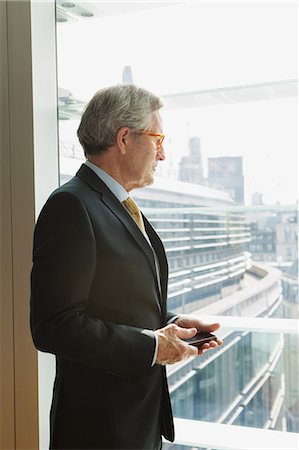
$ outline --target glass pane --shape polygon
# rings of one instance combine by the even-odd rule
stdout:
[[[298,418],[296,413],[298,402],[298,337],[267,333],[232,332],[225,339],[225,345],[214,352],[206,352],[201,359],[196,358],[189,362],[184,364],[184,372],[182,367],[170,368],[168,377],[173,408],[175,417],[234,425],[259,428],[298,431]],[[188,381],[183,377],[188,374]]]
[[[57,0],[58,79],[59,83],[60,176],[62,184],[71,177],[85,160],[76,136],[82,109],[96,91],[105,86],[122,82],[133,82],[160,95],[166,104],[163,113],[166,159],[159,166],[154,186],[133,192],[139,205],[161,237],[165,247],[170,269],[168,303],[171,310],[178,313],[274,318],[298,318],[298,278],[297,143],[297,92],[296,5],[292,2],[209,2],[97,2],[81,3],[69,9]],[[224,340],[224,347],[194,360],[169,368],[168,376],[175,417],[286,431],[299,432],[298,407],[298,342],[295,336],[224,331],[221,335]],[[176,445],[165,444],[167,449],[184,450]]]
[[[294,206],[275,206],[256,210],[238,206],[231,210],[231,206],[190,208],[186,203],[180,205],[172,200],[166,187],[156,188],[160,199],[167,191],[167,201],[163,202],[150,198],[155,191],[155,187],[138,192],[138,202],[144,206],[143,210],[163,240],[170,267],[168,299],[170,309],[177,313],[199,312],[208,315],[267,316],[291,318],[298,318],[298,282],[296,277],[297,263],[297,212]],[[253,236],[250,228],[254,219],[258,225],[268,221],[272,224],[270,234],[275,236],[275,241],[271,241],[273,260],[267,262],[252,247]],[[279,237],[280,227],[293,227],[293,259],[286,265],[282,265],[278,260],[283,244]],[[266,252],[262,251],[262,256],[267,257]],[[265,232],[263,227],[261,233]]]

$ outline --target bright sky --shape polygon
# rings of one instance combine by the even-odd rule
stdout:
[[[88,100],[101,87],[120,82],[124,66],[131,65],[135,83],[161,95],[229,86],[285,80],[297,78],[297,2],[205,2],[185,2],[139,12],[109,16],[67,24],[58,24],[58,58],[59,86],[68,89],[77,99]],[[251,193],[255,191],[263,192],[266,203],[295,203],[297,196],[297,98],[205,107],[164,113],[164,124],[167,135],[166,145],[167,159],[163,164],[165,173],[171,168],[177,170],[179,160],[188,150],[187,143],[190,136],[200,136],[204,161],[213,156],[243,156],[246,197],[246,203],[250,202]]]

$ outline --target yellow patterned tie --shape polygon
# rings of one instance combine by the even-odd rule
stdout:
[[[143,219],[139,208],[136,202],[130,197],[128,197],[123,203],[126,208],[132,216],[132,217],[144,235],[145,233],[145,231]]]

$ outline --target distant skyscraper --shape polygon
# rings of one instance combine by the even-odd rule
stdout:
[[[179,172],[179,179],[186,182],[198,184],[203,184],[203,170],[202,157],[200,145],[200,137],[190,137],[188,146],[189,150],[189,155],[181,157]]]
[[[264,205],[263,198],[263,194],[259,192],[254,192],[251,196],[251,205],[257,206],[262,205]]]
[[[134,83],[133,75],[131,66],[125,66],[123,70],[122,77],[122,82],[125,83]]]
[[[243,165],[243,161],[242,157],[217,157],[213,158],[208,158],[208,173],[209,185],[217,189],[222,189],[230,194],[231,196],[237,203],[244,204],[244,188]]]

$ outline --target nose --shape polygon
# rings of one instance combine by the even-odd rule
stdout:
[[[163,144],[157,151],[157,154],[156,159],[161,161],[165,160],[166,156],[165,155]]]

